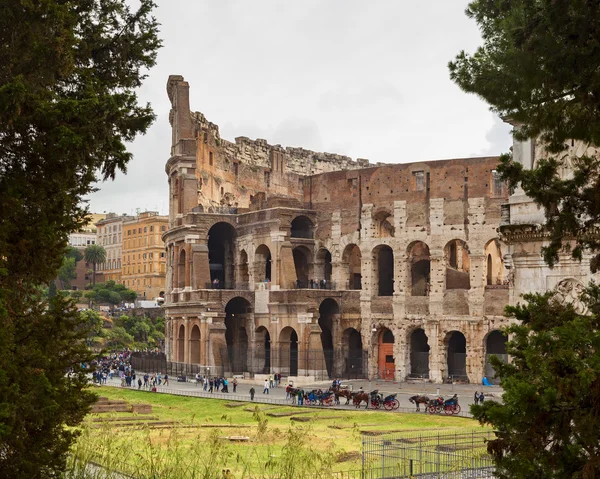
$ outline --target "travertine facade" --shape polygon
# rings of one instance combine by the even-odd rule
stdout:
[[[561,254],[560,261],[551,269],[545,264],[540,254],[543,247],[549,245],[549,239],[543,228],[545,221],[544,210],[538,207],[519,186],[510,196],[507,204],[503,206],[502,219],[500,231],[503,240],[507,245],[506,264],[510,286],[510,303],[515,304],[522,300],[521,295],[529,293],[543,293],[547,291],[556,291],[563,301],[571,303],[581,312],[585,312],[585,307],[578,298],[582,288],[592,280],[600,281],[600,274],[590,274],[590,255],[585,253],[582,262],[573,259],[569,253]],[[515,139],[513,145],[513,159],[528,169],[534,167],[538,158],[549,157],[539,143],[532,140],[520,141]],[[597,156],[600,152],[587,144],[573,141],[564,151],[555,156],[563,166],[560,173],[563,178],[568,178],[572,173],[572,161],[574,157],[589,156]]]
[[[504,337],[498,330],[507,323],[501,312],[510,299],[503,260],[505,249],[497,234],[502,204],[508,199],[506,189],[495,174],[496,157],[371,166],[364,160],[269,145],[266,141],[238,138],[234,144],[220,138],[217,126],[189,108],[189,86],[180,76],[170,76],[167,87],[171,101],[172,149],[166,167],[170,188],[169,231],[163,236],[167,253],[166,345],[168,360],[222,369],[225,373],[280,373],[294,377],[379,377],[387,379],[423,378],[438,382],[453,378],[479,382],[492,372],[486,366],[487,354],[505,354]]]

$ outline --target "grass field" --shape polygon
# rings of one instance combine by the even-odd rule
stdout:
[[[223,478],[222,469],[229,469],[232,477],[331,477],[331,472],[361,469],[361,438],[363,434],[422,429],[471,429],[478,426],[475,421],[464,418],[358,410],[353,411],[302,408],[166,395],[104,387],[99,389],[99,394],[110,399],[121,399],[133,404],[138,403],[153,404],[152,422],[130,422],[126,426],[115,419],[135,417],[130,413],[89,414],[82,435],[74,450],[74,455],[81,463],[94,462],[139,478],[183,479],[192,478]],[[234,442],[229,439],[233,436],[248,437],[248,442]]]

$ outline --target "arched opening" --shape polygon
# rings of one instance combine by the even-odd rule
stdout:
[[[238,267],[238,277],[236,285],[237,289],[248,289],[249,279],[248,256],[245,250],[240,250],[240,257]]]
[[[298,216],[292,221],[291,226],[291,238],[295,238],[314,239],[314,225],[308,217],[304,216]]]
[[[450,241],[446,246],[444,250],[446,262],[446,290],[457,289],[470,289],[470,263],[468,246],[464,241],[455,239]]]
[[[318,323],[321,330],[321,341],[327,372],[330,379],[333,375],[334,361],[334,353],[333,332],[334,322],[338,320],[337,315],[339,315],[339,306],[337,302],[330,298],[326,298],[321,304],[319,308],[319,318]]]
[[[465,379],[467,378],[466,365],[466,339],[463,333],[456,331],[447,333],[445,342],[447,349],[447,363],[448,377],[452,378]]]
[[[395,361],[393,348],[394,346],[394,335],[389,329],[384,328],[379,332],[378,343],[378,377],[384,380],[393,380],[395,377]]]
[[[430,347],[428,344],[428,339],[423,329],[419,328],[412,332],[410,340],[410,363],[411,365],[410,376],[417,378],[429,378],[429,355]]]
[[[254,265],[254,282],[265,282],[265,280],[271,281],[271,255],[270,250],[267,246],[263,244],[258,247],[255,252]]]
[[[215,286],[215,279],[218,282],[219,288],[232,289],[233,285],[234,243],[236,235],[235,229],[229,223],[220,222],[211,227],[208,234],[209,263],[211,282]]]
[[[486,265],[486,285],[499,285],[503,284],[504,263],[503,258],[502,243],[496,238],[489,241],[486,245],[484,252],[487,258]]]
[[[408,248],[408,261],[410,270],[411,288],[411,296],[428,296],[430,291],[430,252],[427,244],[418,240]]]
[[[355,379],[364,378],[363,369],[363,350],[361,334],[355,328],[347,328],[343,333],[342,337],[345,348],[345,357],[344,374],[350,379]]]
[[[374,277],[377,281],[377,296],[392,296],[394,291],[394,259],[392,249],[386,245],[380,245],[374,249],[373,253]]]
[[[257,328],[255,334],[255,342],[256,346],[255,350],[257,369],[255,372],[263,374],[267,374],[271,372],[271,341],[269,332],[266,327],[262,326]]]
[[[331,289],[332,260],[331,254],[326,248],[321,248],[317,253],[315,262],[314,267],[316,278],[319,283],[318,287],[326,289]],[[325,280],[324,284],[322,280]]]
[[[177,361],[182,363],[185,362],[185,326],[181,324],[178,331],[177,344]]]
[[[298,246],[292,250],[297,280],[296,286],[299,288],[309,288],[309,282],[314,285],[314,279],[312,275],[312,255],[309,249],[304,246]]]
[[[508,339],[506,335],[500,331],[494,330],[487,336],[485,345],[486,351],[486,356],[485,375],[489,382],[493,384],[499,384],[500,380],[496,376],[493,366],[490,364],[489,360],[491,356],[495,356],[504,362],[508,362],[508,356],[506,350],[506,343]]]
[[[201,337],[200,330],[198,325],[194,325],[191,331],[190,336],[190,364],[201,364],[201,343],[200,341]]]
[[[298,376],[298,336],[295,330],[289,326],[282,329],[279,339],[280,343],[280,361],[282,372],[290,376]]]
[[[178,272],[178,283],[177,287],[181,289],[185,288],[186,284],[186,273],[185,269],[186,259],[186,252],[183,248],[180,253],[177,267],[178,269],[177,274]]]
[[[239,297],[235,297],[228,302],[225,309],[226,316],[225,321],[226,330],[225,334],[228,356],[230,363],[230,371],[234,374],[241,374],[247,371],[248,345],[248,337],[246,327],[248,315],[251,311],[251,305],[246,299]]]
[[[393,218],[390,212],[384,210],[377,213],[373,216],[374,236],[378,238],[394,237],[394,233]]]
[[[361,260],[361,252],[359,247],[355,244],[351,244],[346,246],[343,253],[342,258],[343,265],[342,270],[342,279],[347,288],[353,290],[358,290],[362,289]]]

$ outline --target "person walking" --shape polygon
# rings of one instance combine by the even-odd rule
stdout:
[[[478,391],[475,391],[474,396],[474,404],[477,405],[478,405],[479,401],[479,395]]]
[[[164,386],[168,386],[170,384],[168,383],[169,379],[168,374],[165,374],[164,379]]]
[[[303,390],[299,389],[298,388],[297,395],[298,401],[298,405],[301,406],[303,405]]]
[[[223,387],[221,392],[226,393],[228,393],[228,380],[225,378],[223,378]]]
[[[213,393],[214,382],[212,378],[209,381],[209,392],[212,393]]]
[[[256,389],[252,386],[249,391],[250,395],[251,401],[254,401],[255,390]]]
[[[269,380],[265,379],[264,383],[264,387],[263,394],[269,394]]]
[[[237,386],[238,382],[237,384],[237,378],[234,378],[232,382],[233,388],[233,393],[236,393]]]
[[[138,390],[140,390],[142,386],[142,379],[140,378],[138,378]]]
[[[483,402],[484,404],[485,396],[484,392],[481,392],[479,398],[479,402],[482,406]]]
[[[207,377],[205,377],[203,383],[203,390],[206,391],[207,391],[208,387],[209,381]]]

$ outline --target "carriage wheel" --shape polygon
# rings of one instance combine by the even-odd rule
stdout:
[[[456,404],[453,411],[454,414],[459,414],[461,410],[461,408],[459,404]]]
[[[427,407],[427,411],[431,414],[435,414],[437,411],[437,407],[433,405],[431,405]]]
[[[384,408],[389,411],[393,409],[393,401],[388,401],[384,402]]]
[[[444,406],[444,412],[446,415],[450,415],[454,414],[454,407],[452,406]]]
[[[395,398],[392,402],[392,408],[394,409],[398,409],[399,407],[399,401],[396,399]]]

